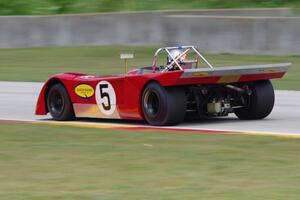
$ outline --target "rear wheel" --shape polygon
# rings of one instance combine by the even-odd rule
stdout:
[[[265,80],[263,81],[259,81],[251,83],[248,85],[250,90],[251,90],[252,94],[248,96],[248,95],[244,97],[245,99],[245,107],[237,109],[234,111],[238,118],[245,120],[263,119],[264,118],[268,116],[271,112],[273,108],[274,104],[274,90],[272,85],[270,81],[269,80]]]
[[[143,92],[142,99],[142,108],[144,116],[147,122],[152,125],[174,125],[179,123],[184,120],[186,109],[186,96],[184,91],[182,88],[174,87],[167,88],[160,86],[157,82],[152,82],[146,86]]]
[[[70,102],[69,96],[65,88],[62,84],[54,84],[50,89],[47,95],[47,106],[48,110],[55,121],[56,120],[61,121],[70,120],[74,118],[74,113],[71,101]]]

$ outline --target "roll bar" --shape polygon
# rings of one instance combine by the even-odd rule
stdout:
[[[163,47],[158,49],[155,53],[153,59],[153,64],[152,62],[153,68],[157,67],[157,60],[158,54],[165,51],[171,59],[172,60],[166,67],[163,71],[163,72],[168,71],[173,68],[174,63],[180,70],[183,70],[179,63],[178,64],[178,59],[185,54],[189,53],[190,52],[195,52],[198,58],[199,56],[209,67],[209,68],[213,69],[213,67],[209,62],[209,61],[205,59],[205,58],[199,51],[199,49],[193,46],[179,46],[177,47]],[[170,52],[171,51],[176,49],[181,50],[185,50],[176,58],[174,58]]]

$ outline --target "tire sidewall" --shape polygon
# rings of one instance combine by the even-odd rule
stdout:
[[[161,125],[165,123],[166,118],[168,110],[167,105],[168,99],[167,92],[164,87],[162,87],[157,83],[153,82],[146,86],[146,87],[143,92],[142,99],[142,109],[144,117],[150,124],[154,125]],[[144,104],[145,97],[148,92],[153,92],[157,95],[159,102],[159,108],[157,114],[154,116],[150,116],[148,113],[146,108],[145,107],[145,102]]]
[[[248,97],[250,102],[249,103],[248,107],[243,108],[235,110],[235,114],[241,119],[249,120],[262,119],[268,116],[271,112],[273,108],[275,99],[273,86],[269,80],[266,80],[262,81],[258,81],[251,83],[248,84],[252,92],[251,96]]]
[[[61,121],[73,119],[74,118],[74,114],[73,107],[66,89],[65,88],[62,84],[56,84],[52,86],[47,94],[47,99],[46,97],[47,104],[47,108],[53,119]],[[51,95],[54,95],[55,92],[58,92],[63,99],[64,103],[62,110],[60,113],[56,113],[52,111],[51,106]]]

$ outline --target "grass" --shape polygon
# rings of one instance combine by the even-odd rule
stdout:
[[[280,199],[291,200],[300,198],[300,192],[299,188],[300,180],[299,139],[294,139],[259,136],[229,135],[220,135],[193,133],[142,131],[130,131],[105,129],[80,128],[16,123],[0,123],[0,199],[29,200],[41,199],[46,200],[54,199],[75,200],[95,200],[99,199],[108,200],[162,200],[202,199],[223,200],[253,200],[260,199],[269,200]]]
[[[123,62],[119,58],[120,52],[131,52],[135,53],[135,58],[129,61],[130,68],[134,68],[144,66],[151,66],[153,53],[158,48],[155,46],[85,46],[81,47],[64,47],[42,48],[14,49],[0,49],[0,81],[44,81],[50,76],[57,73],[68,72],[77,72],[102,75],[111,74],[119,74],[124,72]],[[214,55],[206,55],[213,65],[220,66],[245,65],[275,63],[288,62],[292,62],[293,66],[283,79],[274,80],[273,82],[276,89],[300,90],[300,56],[278,56],[256,55],[234,55],[230,54]]]
[[[188,9],[211,8],[234,8],[257,7],[292,7],[296,9],[300,9],[300,4],[298,0],[244,0],[240,1],[224,0],[163,0],[165,1],[157,0],[142,0],[144,1],[136,0],[38,0],[40,1],[32,0],[13,0],[15,1],[7,0],[0,0],[0,15],[38,15],[53,14],[76,13],[104,12],[119,11],[134,11],[147,10],[180,9]]]

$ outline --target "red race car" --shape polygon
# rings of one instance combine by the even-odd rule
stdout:
[[[263,119],[271,113],[274,103],[274,90],[269,79],[280,78],[286,73],[291,63],[261,65],[253,66],[213,67],[194,46],[181,46],[160,48],[155,52],[152,66],[139,68],[122,75],[97,76],[77,73],[66,73],[54,75],[47,80],[42,89],[37,102],[36,115],[46,115],[49,111],[54,120],[71,120],[75,118],[103,118],[118,119],[145,120],[152,125],[174,125],[179,123],[189,114],[196,114],[201,117],[225,116],[233,112],[241,119]],[[158,56],[166,53],[167,60],[162,66],[157,65]],[[129,58],[133,55],[127,54],[123,58]]]

